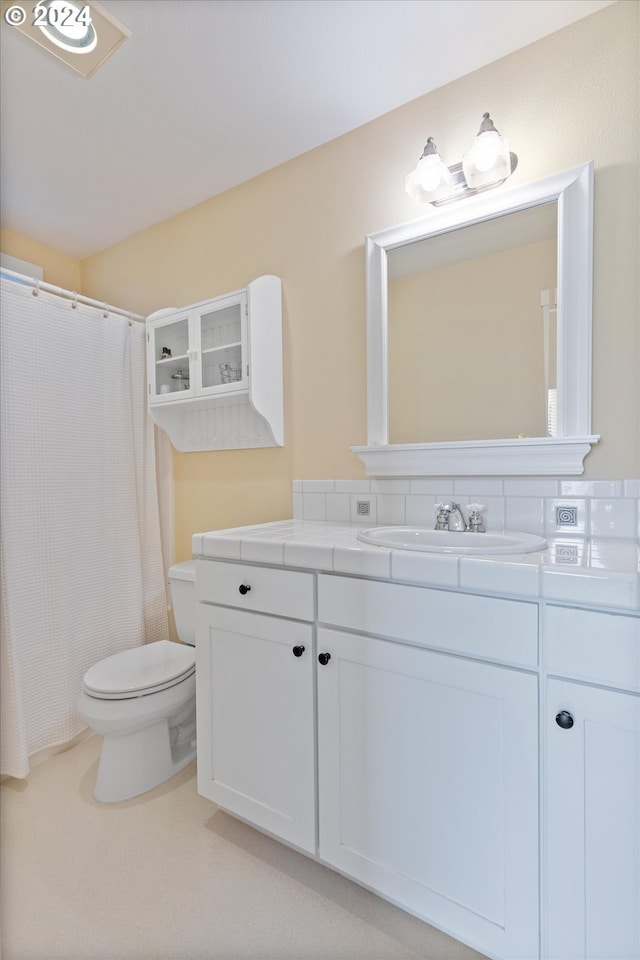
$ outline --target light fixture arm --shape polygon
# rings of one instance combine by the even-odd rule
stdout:
[[[501,180],[488,186],[471,188],[467,184],[463,169],[463,163],[459,162],[448,167],[452,177],[454,188],[454,192],[446,198],[433,200],[429,202],[435,206],[439,206],[462,199],[464,197],[470,197],[501,185],[507,178]],[[517,167],[518,163],[518,158],[515,153],[509,152],[511,163],[511,173],[513,173]]]

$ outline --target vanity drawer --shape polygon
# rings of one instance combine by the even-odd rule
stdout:
[[[544,637],[543,662],[546,670],[552,673],[631,691],[640,691],[640,618],[550,605],[546,607],[544,615]]]
[[[454,593],[426,588],[321,574],[318,579],[318,618],[320,622],[369,634],[374,634],[414,644],[531,667],[538,664],[538,606],[534,603]]]
[[[315,614],[314,591],[314,574],[246,564],[197,559],[196,564],[196,594],[199,601],[220,604],[253,611],[274,614],[293,619],[312,621]]]

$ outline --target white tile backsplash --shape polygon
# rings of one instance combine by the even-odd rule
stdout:
[[[309,492],[303,491],[302,496],[302,519],[311,520],[326,520],[326,495],[322,493]]]
[[[484,496],[501,496],[503,493],[503,481],[498,479],[457,479],[453,481],[454,492],[457,495]]]
[[[545,534],[549,536],[588,536],[589,502],[583,498],[565,497],[561,499],[550,498],[545,500]],[[556,510],[563,507],[570,507],[576,509],[576,524],[561,524],[556,521]]]
[[[560,486],[560,495],[564,497],[619,497],[623,495],[623,481],[561,481]]]
[[[480,478],[399,478],[379,480],[297,480],[293,482],[293,500],[294,518],[299,519],[391,525],[409,524],[430,527],[435,523],[435,503],[456,499],[466,512],[470,501],[486,504],[485,521],[488,530],[513,529],[540,535],[570,537],[640,538],[640,480],[585,481],[556,479]],[[557,506],[576,507],[578,522],[576,526],[557,525],[556,510]],[[357,514],[357,502],[363,500],[370,501],[370,512],[367,517]]]
[[[372,493],[383,494],[406,494],[410,493],[410,481],[398,479],[386,479],[380,480],[372,479],[370,482]]]
[[[467,512],[469,503],[480,502],[484,507],[485,526],[487,530],[500,531],[505,528],[505,498],[496,496],[487,496],[483,494],[480,496],[469,496],[467,499],[465,514]]]
[[[624,531],[634,527],[636,510],[634,501],[630,499],[603,499],[593,498],[590,504],[590,519],[591,535],[599,537],[625,537]]]
[[[436,500],[435,496],[421,495],[414,495],[412,494],[405,497],[406,505],[406,523],[411,525],[422,526],[429,526],[434,524],[435,518],[435,506]]]
[[[334,480],[304,480],[302,483],[302,492],[306,494],[309,493],[326,493],[334,491]]]
[[[328,493],[326,496],[326,518],[328,521],[349,522],[350,518],[350,511],[351,499],[349,493]]]
[[[377,499],[376,495],[368,493],[352,493],[350,496],[350,512],[349,521],[354,522],[368,524],[375,524],[378,522],[377,517],[376,503]],[[369,514],[364,514],[360,513],[359,503],[369,502]]]
[[[377,524],[398,525],[403,525],[406,521],[405,496],[397,494],[379,494],[376,498]]]
[[[542,535],[544,531],[544,498],[525,496],[520,497],[510,496],[505,498],[505,528]]]
[[[334,480],[335,492],[356,493],[370,493],[370,482],[367,480]]]
[[[437,478],[435,479],[410,479],[410,493],[419,495],[450,496],[453,494],[453,480]]]
[[[557,480],[537,479],[504,479],[504,495],[506,496],[557,497],[559,492],[559,484]]]

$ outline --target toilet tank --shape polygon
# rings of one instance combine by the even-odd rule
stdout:
[[[168,574],[176,629],[181,642],[195,646],[195,618],[196,604],[195,581],[195,560],[190,560],[170,566]]]

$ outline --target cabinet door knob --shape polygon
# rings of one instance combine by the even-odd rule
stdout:
[[[301,657],[305,650],[305,647],[302,645],[297,645],[292,648],[293,655],[298,658]]]
[[[241,584],[239,587],[239,592],[241,595],[245,595],[251,590],[251,586],[247,584]]]
[[[327,652],[328,653],[322,653],[318,655],[318,660],[321,665],[327,665],[331,658],[331,654]]]
[[[564,710],[557,714],[555,718],[557,725],[564,729],[570,729],[574,724],[574,720],[572,715],[568,711]]]

